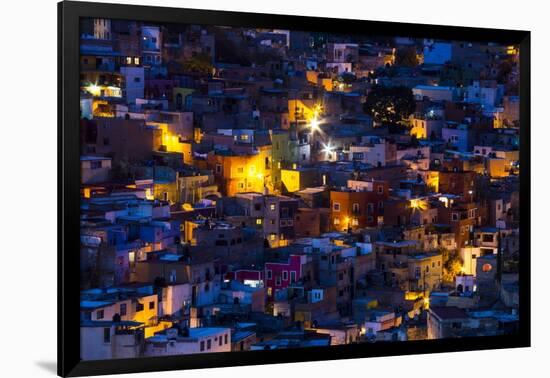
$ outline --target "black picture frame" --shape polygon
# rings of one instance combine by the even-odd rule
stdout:
[[[77,376],[236,366],[401,355],[523,347],[530,346],[530,146],[530,31],[521,31],[341,19],[158,7],[64,1],[58,4],[58,375],[63,376]],[[183,23],[292,29],[331,32],[385,35],[496,42],[520,45],[520,146],[521,174],[520,178],[521,204],[520,208],[521,226],[520,244],[521,248],[520,281],[519,334],[510,336],[494,336],[416,341],[336,346],[329,348],[315,348],[221,353],[117,360],[81,361],[79,353],[79,254],[79,191],[80,185],[79,142],[79,20],[84,17],[138,20],[163,23]]]

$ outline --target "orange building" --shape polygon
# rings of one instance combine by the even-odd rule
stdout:
[[[213,170],[215,180],[222,194],[226,196],[233,196],[238,193],[251,192],[258,192],[263,193],[265,188],[269,190],[271,175],[272,164],[271,159],[271,145],[257,147],[255,153],[245,154],[236,154],[230,151],[222,151],[212,152],[208,154],[207,163],[208,169]]]
[[[383,222],[383,216],[384,202],[388,197],[388,183],[380,181],[375,183],[372,190],[355,190],[347,188],[330,191],[331,228],[338,231],[346,231],[349,229],[369,227],[374,227]]]

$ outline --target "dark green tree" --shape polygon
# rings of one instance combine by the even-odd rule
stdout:
[[[187,60],[183,64],[183,68],[184,72],[188,72],[199,73],[204,75],[208,75],[212,73],[212,69],[211,58],[209,55],[203,54],[199,54]]]
[[[412,92],[410,88],[400,86],[396,87],[375,86],[368,94],[364,107],[364,111],[368,114],[372,115],[376,121],[385,124],[397,124],[411,115],[415,110],[415,101]]]
[[[414,67],[418,65],[418,61],[416,48],[412,46],[408,47],[399,48],[396,53],[395,62],[396,66]]]

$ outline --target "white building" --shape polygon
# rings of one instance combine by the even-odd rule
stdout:
[[[104,321],[86,321],[81,323],[80,330],[80,357],[84,360],[97,360],[141,357],[141,353],[143,344],[143,330],[139,328],[140,323],[125,321],[120,322]]]
[[[496,105],[501,103],[504,93],[504,85],[498,84],[494,81],[474,81],[472,85],[468,86],[465,93],[465,101],[475,103],[481,104],[484,108],[489,109],[493,109]]]
[[[441,86],[418,85],[412,89],[414,97],[418,100],[422,100],[424,97],[428,97],[431,101],[452,101],[453,97],[453,91],[451,87]]]
[[[107,157],[85,156],[80,156],[81,176],[81,180],[82,184],[93,184],[105,182],[109,180],[110,173],[111,169],[111,158]]]
[[[402,320],[401,316],[396,317],[394,312],[388,311],[380,311],[374,310],[367,314],[367,318],[364,324],[365,333],[366,335],[375,336],[377,332],[387,330],[396,327],[400,326]]]
[[[142,67],[128,66],[124,66],[120,68],[120,72],[124,77],[124,85],[123,89],[125,98],[127,103],[135,103],[136,99],[144,97],[144,87],[145,83],[144,68]]]
[[[350,160],[358,161],[375,166],[384,166],[395,161],[396,161],[396,150],[395,145],[388,142],[382,138],[376,137],[363,137],[361,145],[350,146]]]
[[[192,286],[188,283],[183,284],[169,284],[162,289],[162,301],[160,305],[161,316],[166,315],[172,315],[185,312],[190,306],[192,299]]]
[[[159,26],[144,26],[141,28],[142,36],[142,48],[143,60],[144,64],[151,65],[159,65],[162,63],[161,52],[161,32]]]
[[[148,357],[157,356],[180,355],[189,354],[206,353],[227,352],[231,351],[231,328],[200,327],[198,328],[192,328],[188,329],[188,335],[175,328],[171,328],[156,334],[156,335],[145,340],[145,350],[144,355]]]
[[[111,39],[112,34],[111,33],[111,20],[109,19],[94,19],[94,38],[98,39],[107,40]]]

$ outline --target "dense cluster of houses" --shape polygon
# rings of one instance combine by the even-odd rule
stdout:
[[[87,360],[289,348],[505,334],[517,332],[519,241],[519,148],[518,47],[493,44],[258,29],[187,25],[165,25],[104,19],[85,19],[81,26],[80,63],[81,232],[80,281],[81,358]]]

